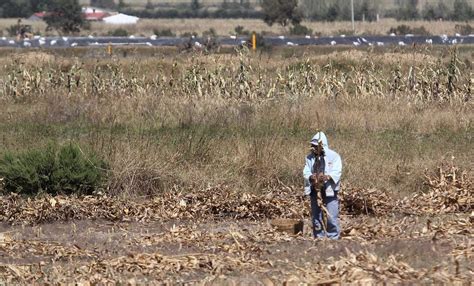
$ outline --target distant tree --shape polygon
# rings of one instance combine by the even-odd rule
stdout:
[[[275,23],[277,23],[284,27],[291,23],[291,24],[295,25],[299,24],[302,20],[302,13],[298,9],[298,0],[263,0],[262,4],[262,8],[264,16],[264,22],[271,26]]]
[[[335,3],[330,6],[329,7],[326,14],[326,20],[329,21],[335,21],[339,18],[340,12],[340,8],[338,4],[339,3]]]
[[[152,4],[150,0],[147,0],[147,2],[145,6],[145,9],[150,10],[154,9],[154,5]]]
[[[20,17],[29,17],[32,13],[31,4],[29,0],[1,0],[0,9],[3,12],[0,16],[1,17],[17,18]]]
[[[366,21],[375,21],[377,17],[377,10],[375,6],[371,4],[368,0],[364,0],[360,5],[356,6],[356,10],[355,12],[357,21],[358,20],[362,20],[363,17]]]
[[[47,24],[47,30],[53,29],[62,32],[66,34],[77,32],[79,32],[81,27],[84,25],[84,21],[81,15],[81,7],[78,2],[78,0],[52,0],[48,3],[47,10],[47,14],[44,18],[44,20]]]
[[[45,11],[47,7],[49,0],[31,0],[29,1],[30,3],[32,12],[38,12]]]
[[[119,0],[117,7],[118,11],[121,11],[127,7],[127,6],[124,1],[125,0]]]
[[[198,10],[199,10],[200,6],[199,0],[192,0],[191,3],[191,9],[195,11]]]
[[[423,19],[428,20],[448,19],[450,17],[451,11],[443,1],[439,1],[437,5],[436,6],[428,4],[424,7],[422,14]]]
[[[116,7],[116,5],[114,0],[90,0],[91,6],[99,7],[109,9],[115,9]]]
[[[418,0],[408,0],[404,3],[400,2],[399,5],[396,16],[398,20],[412,20],[417,19],[419,18],[419,14],[417,6],[418,6]]]
[[[240,0],[240,6],[245,8],[249,9],[251,5],[250,4],[250,0]]]
[[[350,5],[344,4],[339,4],[340,9],[339,10],[339,15],[338,20],[350,20],[351,18],[351,9]],[[360,19],[363,16],[359,15],[358,15]],[[357,8],[357,7],[358,6],[354,7]],[[347,3],[346,1],[345,3]],[[354,5],[356,5],[355,3]]]
[[[347,21],[351,19],[351,8],[349,4],[349,0],[300,0],[299,3],[300,11],[304,12],[304,16],[313,20],[328,21],[336,21],[340,20]],[[372,0],[358,0],[354,2],[354,12],[356,20],[362,20],[364,16],[367,21],[375,21],[379,10],[379,2]]]
[[[426,4],[422,12],[422,15],[423,19],[428,20],[432,20],[437,19],[436,15],[436,11],[434,6],[430,4]]]
[[[451,17],[452,20],[462,21],[466,21],[471,20],[474,16],[473,9],[466,0],[455,0],[454,2],[454,6],[453,13]]]

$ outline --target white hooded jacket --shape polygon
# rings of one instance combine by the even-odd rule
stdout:
[[[340,181],[342,173],[342,161],[340,155],[333,150],[329,149],[327,140],[326,135],[322,132],[318,132],[311,140],[311,144],[317,144],[321,141],[324,151],[324,156],[325,166],[324,175],[328,175],[332,178],[324,184],[323,188],[325,191],[327,197],[333,197],[335,192],[340,190]],[[304,195],[311,195],[311,186],[309,178],[314,173],[313,166],[317,157],[312,153],[306,157],[305,167],[303,171],[304,181]]]

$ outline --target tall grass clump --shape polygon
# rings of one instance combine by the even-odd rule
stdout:
[[[10,152],[5,153],[0,160],[0,176],[3,180],[3,187],[5,191],[28,195],[41,193],[60,194],[91,194],[104,183],[106,163],[93,154],[85,154],[78,145],[70,143],[60,147],[56,144],[50,144],[44,148],[40,149],[33,149],[23,152],[16,153]]]

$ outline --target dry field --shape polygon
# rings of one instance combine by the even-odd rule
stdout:
[[[96,152],[109,162],[108,181],[92,196],[53,196],[42,194],[31,198],[3,192],[0,199],[0,281],[9,284],[54,284],[58,283],[105,284],[184,283],[214,285],[265,284],[378,284],[382,283],[471,284],[473,280],[474,164],[472,78],[473,47],[446,48],[426,47],[384,49],[311,48],[307,47],[252,53],[246,50],[223,50],[217,54],[154,48],[118,48],[110,58],[100,49],[0,50],[0,102],[0,156],[8,150],[26,150],[43,146],[52,141],[62,143],[72,141]],[[319,129],[327,131],[330,146],[341,154],[344,166],[341,199],[342,240],[338,241],[315,240],[310,237],[309,202],[302,195],[302,169],[309,138]],[[274,218],[304,219],[304,234],[294,236],[274,230],[269,223]]]
[[[92,23],[91,30],[83,30],[80,34],[85,36],[90,35],[105,35],[109,32],[119,28],[127,30],[130,35],[135,35],[152,36],[154,29],[159,30],[169,29],[178,36],[187,33],[197,32],[200,36],[203,32],[214,29],[219,36],[235,35],[234,27],[242,26],[247,30],[266,33],[275,35],[288,34],[289,30],[276,25],[270,27],[261,20],[253,19],[142,19],[135,25],[130,25],[120,26],[101,23]],[[356,34],[361,35],[387,35],[390,28],[395,28],[400,25],[407,25],[413,28],[425,27],[427,31],[433,35],[453,35],[457,32],[455,28],[457,24],[464,25],[467,23],[455,22],[405,21],[397,21],[393,19],[384,19],[379,22],[356,22]],[[346,34],[351,33],[352,27],[351,22],[303,22],[302,24],[312,29],[314,33],[319,33],[323,36]],[[34,33],[45,35],[46,24],[42,22],[34,22],[24,21],[24,24],[31,25]],[[0,19],[0,29],[6,36],[6,28],[16,24],[17,19]],[[466,24],[474,25],[472,21]],[[48,33],[55,35],[53,31]]]

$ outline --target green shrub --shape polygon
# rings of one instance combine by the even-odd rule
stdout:
[[[3,178],[4,190],[8,192],[13,192],[23,194],[35,194],[40,192],[44,192],[54,194],[91,194],[95,189],[101,185],[105,176],[106,163],[93,154],[84,154],[78,145],[72,144],[61,146],[51,144],[41,150],[31,150],[21,153],[16,153],[7,152],[0,160],[0,177]]]
[[[412,28],[412,34],[419,35],[431,35],[431,33],[427,30],[426,29],[424,26],[419,26],[421,27],[416,27]]]
[[[293,35],[303,36],[306,35],[312,35],[313,31],[307,27],[303,25],[300,24],[296,24],[290,28],[290,34]]]
[[[460,21],[467,21],[472,20],[472,19],[474,15],[474,11],[471,5],[468,1],[464,0],[454,0],[453,9],[451,16],[451,20]]]
[[[118,28],[116,29],[108,32],[108,34],[109,36],[124,37],[128,36],[128,31],[122,28]]]
[[[432,21],[433,20],[445,19],[449,19],[449,14],[451,14],[451,12],[449,8],[446,4],[441,1],[436,5],[428,4],[424,6],[423,13],[422,12],[423,19]]]
[[[387,32],[390,34],[393,33],[397,35],[415,34],[416,35],[430,35],[430,32],[426,30],[426,29],[424,26],[416,27],[413,28],[407,25],[398,25],[400,26],[389,28],[391,29]]]
[[[455,25],[455,31],[460,34],[463,35],[467,35],[474,34],[474,28],[470,25],[467,22],[465,25],[461,25],[459,24]]]
[[[234,28],[234,32],[235,32],[237,36],[242,36],[242,35],[246,36],[250,36],[251,34],[252,33],[248,30],[245,30],[245,28],[243,26],[239,25]]]
[[[337,31],[334,33],[337,35],[339,35],[354,36],[355,35],[355,31],[351,29],[341,29]]]
[[[198,36],[197,32],[185,32],[181,34],[181,37],[188,38],[192,37],[196,37]]]
[[[167,28],[169,29],[160,29],[162,30],[157,29],[153,29],[153,33],[158,37],[172,37],[176,36],[171,30],[171,29]]]
[[[399,35],[403,35],[411,33],[411,28],[407,25],[400,25],[396,27],[391,27],[389,31],[387,32],[390,34],[394,33],[395,34]]]
[[[213,38],[217,37],[217,33],[214,28],[210,28],[209,30],[203,32],[202,35],[204,37],[209,37]]]
[[[16,25],[10,25],[10,26],[6,28],[7,34],[11,37],[13,37],[17,35],[18,31],[18,25],[14,24]]]

